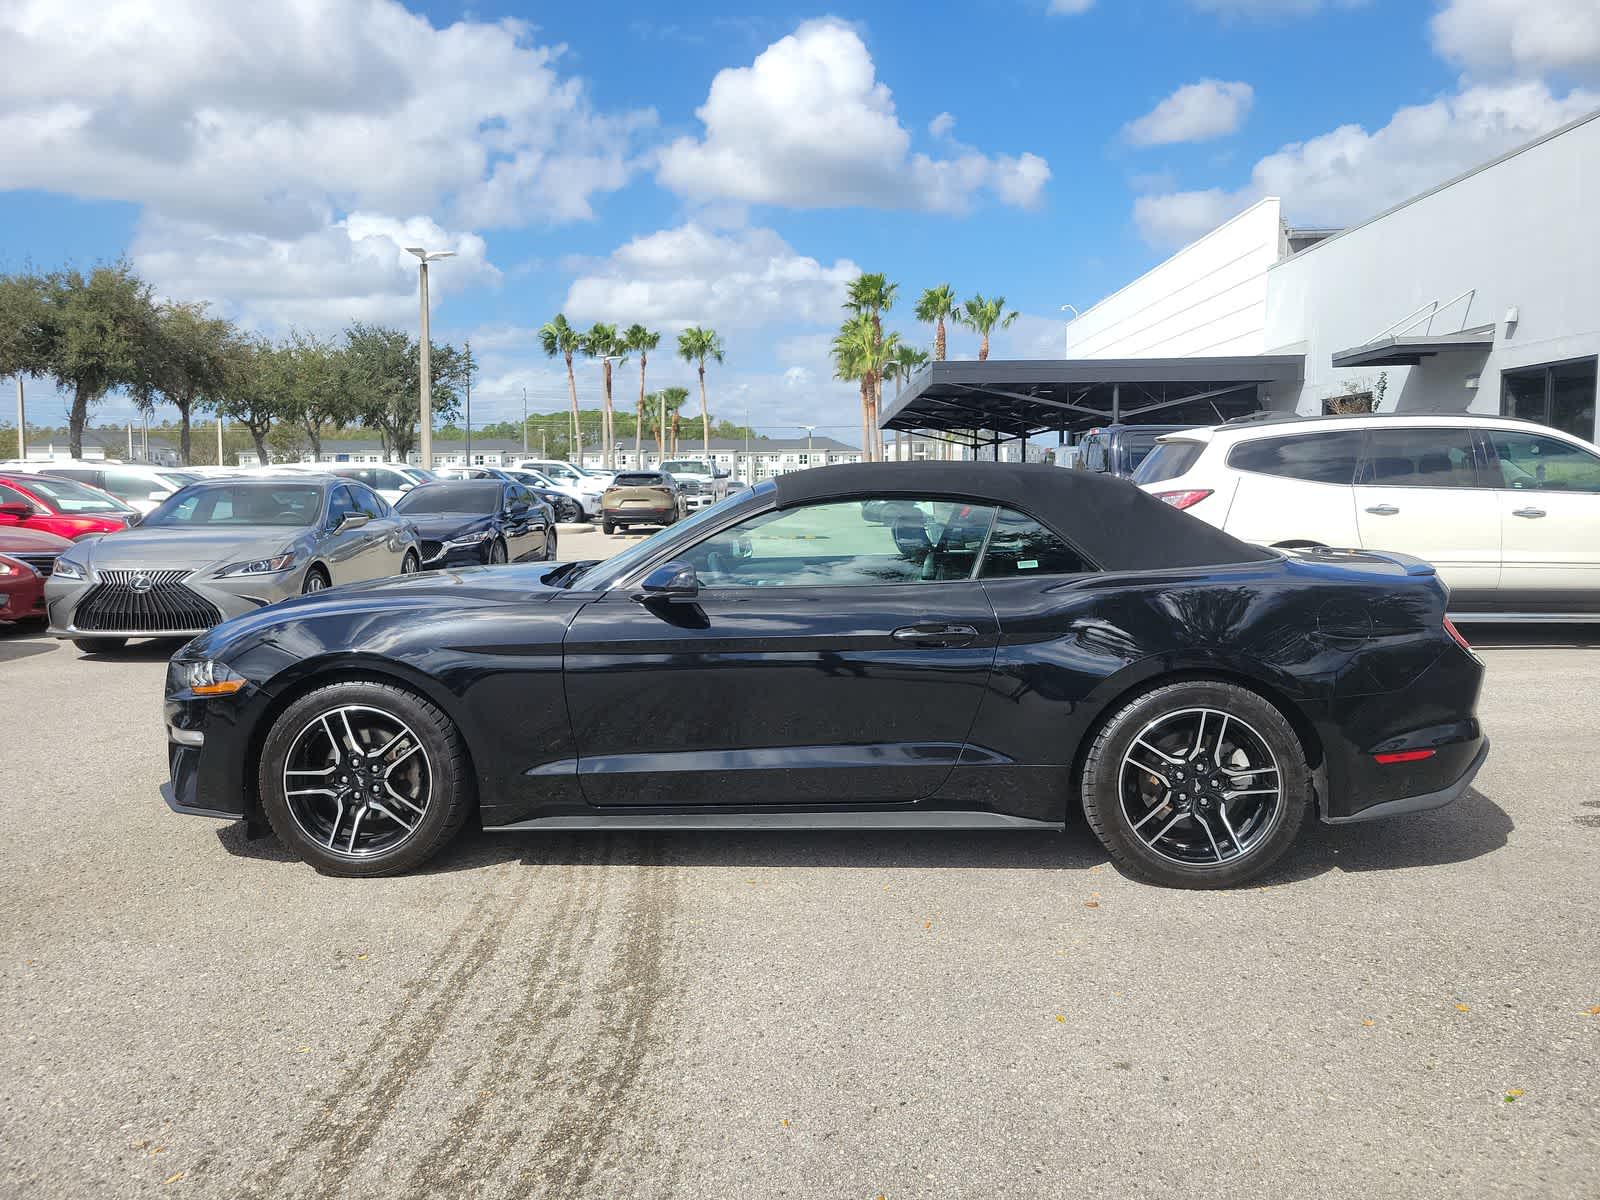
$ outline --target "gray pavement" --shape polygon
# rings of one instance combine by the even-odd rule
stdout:
[[[1600,792],[1600,657],[1586,634],[1492,636],[1482,714],[1496,747],[1474,790],[1451,810],[1364,828],[1309,828],[1287,863],[1262,886],[1216,895],[1166,892],[1122,879],[1081,826],[1064,834],[467,836],[428,871],[374,882],[327,879],[229,825],[170,815],[155,792],[166,773],[160,706],[164,645],[93,658],[35,635],[0,631],[4,835],[0,851],[0,1197],[500,1197],[1491,1196],[1595,1196],[1600,1185]],[[572,558],[626,543],[595,533],[563,542]]]

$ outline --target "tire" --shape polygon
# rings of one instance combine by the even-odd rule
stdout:
[[[1293,843],[1312,800],[1311,776],[1300,739],[1280,710],[1256,692],[1229,682],[1200,679],[1160,686],[1133,698],[1110,717],[1091,744],[1082,773],[1082,801],[1087,821],[1115,863],[1129,874],[1162,886],[1193,889],[1227,888],[1266,872]],[[1278,779],[1276,796],[1256,786]],[[1162,826],[1153,835],[1138,831]]]
[[[577,503],[569,499],[562,502],[555,515],[557,521],[563,523],[575,523],[582,520],[582,509]]]
[[[400,573],[404,575],[420,572],[420,559],[416,552],[408,550],[403,557]]]
[[[327,875],[367,877],[400,873],[426,862],[457,835],[474,807],[471,774],[462,740],[450,718],[432,703],[410,691],[388,683],[360,680],[322,686],[293,701],[274,721],[263,744],[257,772],[263,812],[281,842],[304,861]],[[340,755],[327,770],[300,770],[293,782],[330,783],[337,789],[348,777],[358,786],[341,788],[341,796],[289,796],[284,771],[294,763],[326,762],[336,736]],[[418,749],[408,751],[406,740],[382,759],[365,759],[351,754],[342,714],[353,717],[351,729],[364,749],[373,750],[396,728],[415,739]],[[371,779],[384,808],[368,807],[359,787],[363,778]],[[406,772],[426,780],[426,791],[411,787]],[[409,827],[385,813],[385,809],[413,820]],[[324,840],[331,820],[333,848]],[[370,841],[367,845],[358,840],[364,826]],[[371,767],[373,775],[356,774]]]
[[[503,539],[495,539],[490,545],[487,558],[488,565],[504,565],[508,560],[508,549]]]
[[[112,652],[122,649],[127,643],[128,638],[78,638],[72,640],[74,646],[83,653]]]
[[[557,531],[552,527],[547,530],[545,548],[543,557],[545,561],[553,561],[557,558],[558,542]]]
[[[308,594],[327,589],[332,584],[326,571],[318,566],[312,566],[307,572],[302,587],[302,594]]]
[[[613,534],[616,528],[615,523],[609,519],[602,519],[602,530],[604,534],[609,535]]]

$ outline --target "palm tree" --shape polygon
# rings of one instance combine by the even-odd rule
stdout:
[[[980,334],[981,340],[978,361],[986,361],[989,352],[991,331],[997,328],[1003,329],[1009,327],[1019,316],[1018,311],[1004,312],[1005,299],[1002,295],[987,300],[980,294],[975,294],[953,314],[955,320]]]
[[[885,374],[897,381],[896,395],[897,399],[903,391],[906,381],[929,362],[929,352],[903,343],[896,343],[885,365]],[[896,431],[897,461],[900,457],[901,432],[898,428]]]
[[[874,327],[870,313],[862,312],[846,320],[833,340],[831,350],[835,365],[835,378],[859,382],[864,450],[869,459],[881,456],[881,444],[876,440],[873,424],[875,418],[874,391],[878,387],[891,356],[895,354],[900,345],[899,334],[891,333],[884,338]]]
[[[869,459],[883,459],[881,433],[877,426],[878,413],[881,403],[881,363],[885,357],[881,313],[892,308],[898,284],[889,282],[883,273],[863,273],[850,283],[843,308],[855,314],[870,318],[872,336],[877,346],[873,357],[880,365],[875,371],[869,387],[863,394],[868,409],[866,427],[868,431],[867,453]]]
[[[625,361],[626,356],[616,326],[597,322],[582,336],[582,348],[585,354],[602,362],[603,399],[601,429],[602,445],[602,465],[608,470],[613,468],[613,447],[614,443],[612,369],[613,360]]]
[[[622,347],[625,352],[638,354],[639,364],[639,397],[636,427],[635,450],[635,469],[642,469],[642,434],[645,421],[645,404],[646,388],[645,381],[648,353],[658,347],[661,335],[635,323],[622,333]]]
[[[946,319],[955,319],[959,309],[953,289],[946,283],[924,290],[916,305],[915,314],[919,321],[935,324],[935,335],[933,351],[933,358],[938,361],[945,361],[947,348],[946,329]]]
[[[707,404],[705,379],[706,361],[709,358],[720,364],[724,361],[724,347],[720,338],[714,330],[693,326],[680,333],[678,341],[678,352],[683,361],[697,363],[702,413],[704,452],[707,465],[710,466],[709,437],[709,412]]]
[[[688,389],[680,386],[670,386],[648,394],[645,399],[646,410],[653,418],[659,458],[664,459],[671,453],[676,453],[676,435],[669,439],[669,430],[676,431],[679,419],[679,411],[687,401],[689,394]]]
[[[582,442],[573,366],[574,354],[582,351],[584,342],[583,335],[569,324],[563,313],[559,313],[539,329],[538,335],[545,353],[552,358],[559,354],[564,357],[566,367],[571,405],[573,449],[572,462],[581,466]]]

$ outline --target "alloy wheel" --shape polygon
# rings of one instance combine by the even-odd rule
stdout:
[[[420,570],[420,563],[418,557],[412,552],[408,551],[402,559],[401,570],[402,575],[415,573]]]
[[[389,852],[409,840],[427,813],[433,789],[433,768],[423,744],[409,725],[391,713],[370,706],[346,705],[325,711],[305,724],[291,742],[281,779],[289,813],[304,834],[335,855],[355,860]]]
[[[1234,714],[1216,708],[1187,708],[1157,716],[1140,730],[1123,756],[1118,776],[1121,806],[1134,835],[1152,852],[1184,866],[1213,866],[1243,859],[1271,836],[1284,811],[1283,772],[1269,744],[1255,728]]]
[[[307,574],[302,590],[304,595],[325,590],[329,585],[327,579],[317,569]]]

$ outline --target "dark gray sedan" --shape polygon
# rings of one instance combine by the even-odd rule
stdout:
[[[286,598],[340,584],[410,573],[421,568],[416,528],[371,489],[358,482],[314,474],[267,477],[207,480],[181,488],[135,526],[111,535],[81,540],[59,558],[45,592],[51,633],[88,649],[109,649],[133,637],[192,636],[222,621]]]

